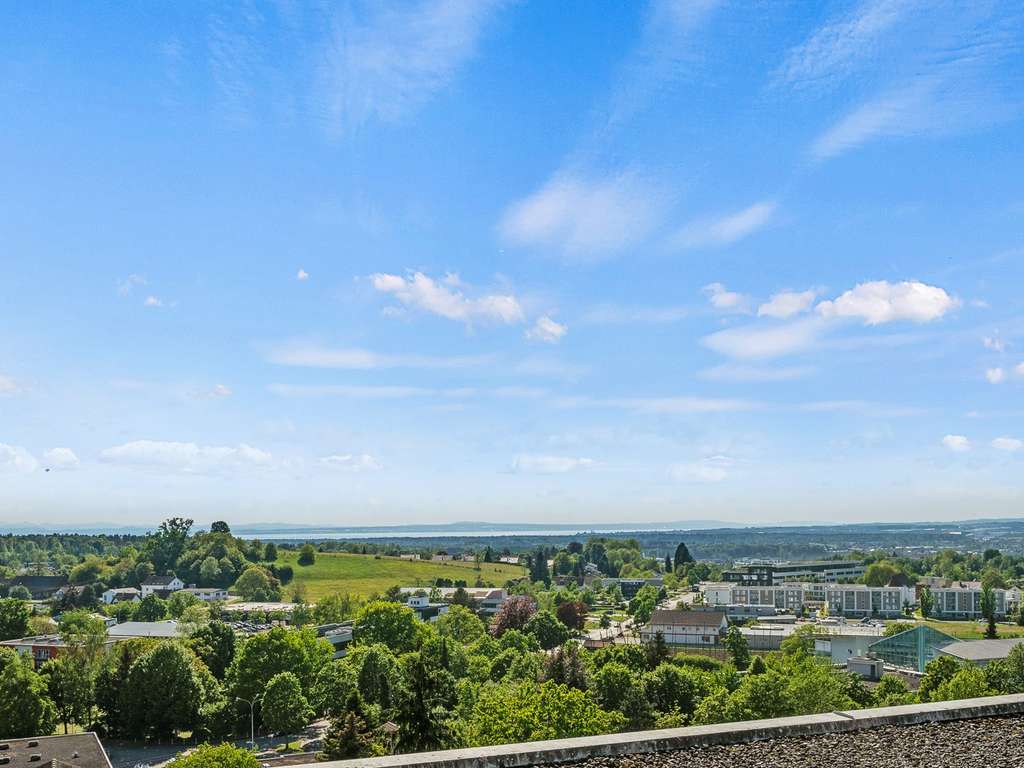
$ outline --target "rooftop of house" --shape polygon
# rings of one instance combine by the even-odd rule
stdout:
[[[656,610],[652,613],[649,625],[656,625],[714,627],[720,626],[725,621],[726,615],[723,611],[709,610],[696,611],[664,610]]]
[[[965,661],[985,661],[1006,658],[1013,648],[1024,642],[1024,638],[1004,638],[1002,639],[992,639],[956,642],[945,646],[940,649],[941,654],[949,655]]]
[[[178,578],[173,574],[159,576],[154,575],[148,577],[142,582],[143,586],[167,586]]]
[[[5,764],[13,768],[19,768],[23,766],[63,768],[111,768],[111,764],[95,733],[88,732],[79,734],[36,737],[29,739],[0,739],[0,762],[6,757],[10,760]]]
[[[29,589],[42,589],[51,588],[55,589],[67,583],[68,579],[65,575],[18,575],[9,580],[8,584],[11,586],[23,586]]]
[[[133,637],[177,637],[179,633],[178,624],[173,620],[151,622],[130,621],[115,625],[108,629],[109,636],[118,638]]]

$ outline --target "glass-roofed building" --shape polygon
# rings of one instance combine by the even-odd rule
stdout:
[[[912,669],[922,672],[929,661],[937,656],[939,649],[959,641],[955,637],[926,625],[920,625],[914,628],[879,640],[871,644],[868,649],[869,653],[881,659],[886,663],[895,666]]]

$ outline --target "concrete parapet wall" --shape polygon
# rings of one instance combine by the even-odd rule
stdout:
[[[1024,715],[1024,693],[946,702],[940,702],[690,727],[602,735],[598,736],[533,742],[308,764],[322,768],[522,768],[527,766],[578,761],[593,757],[650,753],[713,745],[736,744],[786,737],[814,736],[819,734],[851,732],[885,726],[910,725],[1011,715]]]

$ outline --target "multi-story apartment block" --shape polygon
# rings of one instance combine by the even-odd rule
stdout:
[[[855,580],[864,574],[866,568],[864,562],[859,560],[837,561],[762,562],[753,561],[723,573],[723,580],[732,582],[745,586],[772,586],[792,582],[813,581],[832,583]]]
[[[982,600],[983,589],[980,581],[961,581],[959,582],[944,582],[942,586],[928,586],[933,600],[931,614],[938,618],[951,619],[983,619]],[[1004,589],[993,589],[994,613],[997,618],[1004,618],[1008,611],[1008,591]]]

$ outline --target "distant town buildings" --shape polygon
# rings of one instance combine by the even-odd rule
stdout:
[[[170,574],[161,576],[151,576],[144,580],[141,585],[141,596],[143,599],[154,594],[162,598],[168,597],[174,592],[182,589],[186,586],[177,576]]]
[[[863,576],[866,570],[865,564],[862,560],[808,561],[791,562],[785,561],[751,560],[723,573],[723,581],[730,582],[745,586],[772,586],[794,581],[815,581],[833,583],[855,580]]]
[[[719,645],[722,636],[728,628],[728,622],[724,611],[708,610],[654,610],[650,620],[641,630],[641,639],[645,642],[650,642],[660,634],[664,641],[669,645],[714,646]]]

